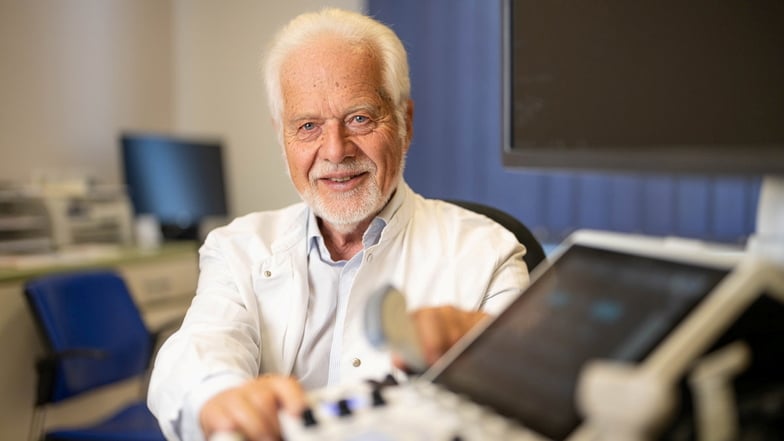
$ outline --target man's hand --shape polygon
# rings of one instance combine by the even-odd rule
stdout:
[[[468,311],[449,306],[442,306],[418,309],[411,314],[426,364],[431,365],[440,357],[458,340],[474,326],[489,315],[480,311]],[[406,370],[405,364],[400,358],[395,357],[394,362],[395,366],[401,369]]]
[[[305,392],[294,378],[276,375],[264,375],[248,382],[241,386],[227,390],[216,395],[205,403],[200,413],[200,425],[207,440],[213,433],[228,431],[240,434],[248,441],[280,439],[280,428],[278,418],[278,409],[283,409],[293,415],[300,415],[306,406]]]

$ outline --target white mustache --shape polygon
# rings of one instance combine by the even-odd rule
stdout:
[[[314,180],[321,179],[327,176],[338,174],[355,176],[362,173],[368,172],[372,172],[373,168],[372,165],[365,161],[350,161],[338,164],[326,163],[326,162],[316,165],[309,173],[309,179]]]

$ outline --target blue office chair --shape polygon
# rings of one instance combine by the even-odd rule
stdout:
[[[110,417],[87,427],[67,427],[43,432],[46,406],[113,383],[136,377],[145,379],[159,333],[148,331],[123,279],[111,270],[48,275],[28,281],[25,285],[25,296],[35,321],[43,337],[47,352],[36,364],[38,378],[36,407],[31,428],[31,438],[49,441],[165,441],[156,420],[148,410],[142,392],[140,400],[125,407]]]

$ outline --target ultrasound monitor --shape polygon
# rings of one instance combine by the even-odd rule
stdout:
[[[642,361],[715,287],[728,274],[728,270],[711,265],[688,263],[578,245],[570,247],[509,307],[433,378],[435,383],[517,421],[548,439],[565,440],[581,421],[575,402],[575,393],[580,371],[590,359],[603,359],[636,363]]]

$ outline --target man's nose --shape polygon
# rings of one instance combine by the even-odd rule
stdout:
[[[347,131],[341,121],[329,120],[324,124],[322,134],[323,138],[320,150],[320,156],[325,159],[333,163],[341,163],[345,158],[354,156],[356,152],[356,145],[349,138]]]

